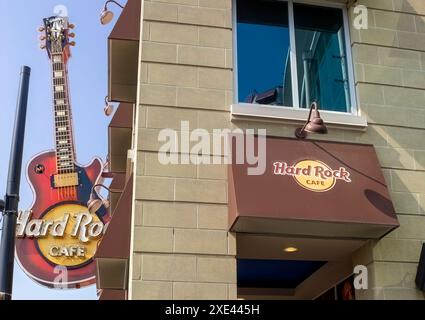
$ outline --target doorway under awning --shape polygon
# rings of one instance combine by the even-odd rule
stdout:
[[[246,233],[303,236],[327,238],[380,239],[399,225],[386,183],[373,145],[267,137],[266,142],[266,169],[263,175],[248,175],[249,164],[236,164],[236,144],[232,144],[232,163],[229,168],[229,229],[234,232]],[[258,145],[258,137],[253,141]]]
[[[316,299],[343,282],[351,286],[354,264],[353,258],[359,250],[369,242],[381,238],[399,226],[392,201],[373,145],[295,139],[275,137],[254,137],[254,155],[258,157],[259,166],[246,164],[246,154],[243,162],[240,151],[251,147],[248,140],[236,135],[232,137],[232,162],[229,166],[228,192],[229,196],[229,230],[236,233],[237,285],[238,298],[249,299],[309,300]],[[264,172],[256,170],[259,175],[250,175],[252,167],[265,168]],[[245,143],[241,149],[241,140]],[[258,139],[264,139],[260,144]]]

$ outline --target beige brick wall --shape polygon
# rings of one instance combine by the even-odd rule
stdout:
[[[163,166],[158,163],[157,156],[161,143],[157,141],[160,129],[173,128],[179,131],[181,120],[189,120],[191,129],[204,128],[211,133],[213,128],[265,128],[270,135],[292,137],[296,124],[255,120],[231,121],[229,112],[233,94],[232,90],[233,66],[232,55],[231,0],[145,0],[144,12],[140,98],[137,134],[138,138],[135,228],[132,293],[133,299],[228,299],[236,298],[236,282],[235,265],[236,243],[234,235],[227,232],[227,169],[225,165],[191,165]],[[361,31],[350,29],[359,108],[370,124],[365,132],[333,129],[325,136],[314,136],[318,139],[375,144],[401,225],[400,229],[378,242],[367,244],[352,261],[367,264],[371,273],[369,290],[358,293],[358,298],[379,299],[424,298],[423,294],[416,290],[413,282],[419,257],[421,242],[425,240],[425,60],[425,0],[358,0],[369,8],[369,29]]]
[[[378,242],[370,244],[361,250],[367,253],[368,258],[354,259],[354,263],[363,263],[368,265],[370,290],[357,292],[359,299],[424,299],[424,294],[416,289],[414,281],[422,243],[425,239],[425,209],[423,201],[425,190],[425,177],[423,155],[425,148],[425,66],[423,58],[425,47],[425,2],[421,0],[395,0],[391,1],[359,0],[359,4],[364,4],[369,7],[369,30],[352,30],[354,59],[357,72],[357,85],[361,111],[368,118],[369,126],[368,131],[373,130],[379,135],[376,146],[377,153],[383,168],[401,226],[397,230]]]
[[[159,1],[144,1],[144,12],[142,54],[142,71],[137,135],[138,143],[135,196],[137,200],[134,223],[134,252],[132,282],[132,299],[236,299],[236,241],[233,235],[227,232],[227,168],[225,164],[217,165],[194,164],[162,165],[158,160],[158,153],[162,142],[157,141],[160,129],[169,128],[181,131],[181,121],[189,121],[190,129],[205,128],[211,133],[213,128],[230,127],[229,110],[233,93],[231,9],[231,0],[163,0]],[[215,153],[211,150],[211,159]]]

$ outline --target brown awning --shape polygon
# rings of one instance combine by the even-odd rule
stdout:
[[[113,178],[109,187],[110,192],[109,194],[110,208],[110,212],[112,212],[113,213],[125,187],[126,181],[126,173],[113,173]]]
[[[124,190],[112,215],[112,218],[100,243],[96,253],[96,258],[121,258],[125,259],[129,257],[130,252],[130,230],[131,220],[132,198],[132,177],[130,177]]]
[[[108,83],[108,94],[111,101],[124,102],[136,102],[137,84],[138,60],[141,14],[141,0],[128,0],[108,39],[108,51],[109,49],[108,61],[109,76]]]
[[[110,191],[116,193],[120,193],[124,190],[126,181],[126,174],[124,173],[115,173],[113,177],[113,179],[109,187]]]
[[[99,300],[126,300],[127,298],[127,291],[123,290],[117,290],[107,289],[103,289],[99,297]]]
[[[127,162],[127,153],[129,149],[131,149],[132,132],[133,118],[133,104],[127,103],[120,103],[108,127],[109,157],[109,170],[114,173],[119,172],[123,173],[126,172]]]
[[[130,177],[116,207],[112,214],[112,218],[100,243],[95,255],[97,269],[96,272],[97,288],[100,289],[126,290],[128,283],[128,270],[130,251],[131,216],[132,204],[132,192],[133,188],[132,183],[132,175]]]
[[[263,175],[248,175],[247,171],[249,164],[236,164],[236,144],[232,145],[232,164],[229,169],[229,222],[231,231],[252,233],[319,236],[328,237],[375,239],[383,236],[399,225],[376,153],[372,145],[343,143],[268,137],[266,141],[266,169]],[[257,146],[258,138],[254,141]]]

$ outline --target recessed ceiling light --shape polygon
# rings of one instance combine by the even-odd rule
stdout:
[[[290,246],[291,247],[288,247],[284,248],[284,251],[288,253],[293,253],[298,251],[298,248]]]

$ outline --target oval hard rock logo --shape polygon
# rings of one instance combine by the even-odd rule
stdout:
[[[17,243],[17,257],[25,273],[38,283],[51,288],[70,288],[86,286],[94,282],[95,267],[94,258],[99,243],[106,230],[109,220],[108,216],[100,217],[87,211],[87,207],[78,203],[61,203],[50,208],[37,218],[33,217],[33,211],[21,211],[18,216],[16,229]]]
[[[292,176],[294,180],[298,183],[298,185],[310,191],[317,192],[325,192],[333,189],[339,179],[348,183],[351,182],[349,171],[345,167],[341,167],[338,169],[333,169],[326,164],[318,160],[302,160],[293,165],[290,165],[285,162],[274,162],[274,174],[277,175]]]

